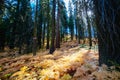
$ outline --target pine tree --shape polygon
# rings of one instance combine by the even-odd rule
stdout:
[[[107,64],[109,66],[117,64],[120,64],[120,41],[119,43],[120,39],[120,17],[119,13],[120,15],[120,10],[118,10],[120,3],[120,1],[114,0],[115,1],[111,0],[94,0],[95,8],[96,22],[98,34],[99,51],[99,63],[100,65],[105,64]]]
[[[54,45],[55,41],[55,24],[56,26],[55,21],[55,17],[56,5],[56,0],[53,0],[53,4],[52,15],[52,29],[51,42],[50,52],[48,53],[52,54],[55,50],[55,43]]]

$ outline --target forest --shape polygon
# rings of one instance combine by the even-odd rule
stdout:
[[[0,80],[120,80],[120,0],[0,0]]]

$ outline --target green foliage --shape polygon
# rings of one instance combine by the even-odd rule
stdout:
[[[8,78],[13,74],[11,73],[7,73],[9,74],[5,74],[4,77],[4,78]]]
[[[71,80],[73,78],[68,74],[64,74],[64,76],[60,79],[63,80]]]

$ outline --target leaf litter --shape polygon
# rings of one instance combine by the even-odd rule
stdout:
[[[85,48],[80,48],[80,46],[75,43],[77,42],[67,42],[62,45],[60,49],[58,49],[52,54],[54,55],[48,54],[48,51],[40,52],[38,52],[36,56],[32,56],[31,54],[27,55],[18,56],[13,58],[14,57],[9,57],[1,58],[0,61],[0,79],[3,80],[120,80],[120,73],[118,70],[117,72],[114,66],[113,66],[110,68],[109,68],[105,65],[104,65],[100,67],[98,65],[98,60],[99,56],[98,55],[98,51],[90,50],[89,50]]]

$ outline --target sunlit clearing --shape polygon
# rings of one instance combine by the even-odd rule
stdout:
[[[56,50],[53,54],[53,55],[48,54],[44,55],[40,55],[38,58],[37,56],[29,60],[34,64],[30,64],[32,65],[28,66],[29,65],[21,67],[20,71],[19,71],[15,73],[11,76],[12,80],[23,79],[29,80],[33,80],[33,77],[36,78],[35,76],[39,76],[39,79],[42,80],[71,80],[74,75],[75,77],[79,74],[77,72],[75,73],[76,70],[80,70],[78,68],[82,66],[84,63],[85,65],[86,60],[92,59],[93,58],[97,60],[98,58],[98,54],[93,52],[94,51],[90,51],[85,49],[79,49],[79,47],[73,47],[75,48],[71,48],[63,52],[64,51]],[[92,60],[88,62],[92,64],[93,65],[95,65]],[[87,62],[86,65],[87,66],[88,66]]]
[[[88,50],[82,50],[80,51],[79,51],[73,54],[67,56],[63,56],[63,57],[51,63],[51,60],[47,60],[47,62],[43,64],[48,64],[46,63],[52,64],[51,68],[49,65],[49,68],[45,69],[44,68],[41,72],[41,79],[46,80],[48,77],[48,79],[52,78],[50,79],[54,78],[58,80],[62,74],[63,76],[65,72],[66,74],[67,70],[71,69],[71,67],[75,67],[74,64],[77,66],[79,66],[84,62],[83,57],[87,51]]]

